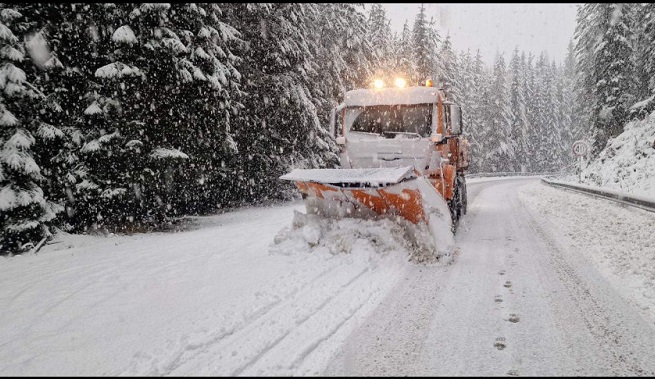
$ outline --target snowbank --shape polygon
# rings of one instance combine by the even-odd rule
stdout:
[[[600,154],[595,161],[591,162],[582,172],[582,182],[586,184],[618,190],[623,192],[655,199],[655,111],[643,120],[630,122],[626,125],[623,133],[608,142],[607,146]]]
[[[569,191],[565,191],[536,183],[532,183],[521,188],[518,197],[533,215],[549,225],[546,229],[551,230],[557,241],[574,253],[582,255],[591,262],[622,296],[635,305],[647,316],[655,320],[655,248],[655,219],[650,212],[630,207],[623,207],[612,202]]]

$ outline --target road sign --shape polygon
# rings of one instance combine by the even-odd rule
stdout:
[[[577,156],[582,156],[586,155],[589,151],[589,146],[586,142],[582,140],[578,140],[573,143],[572,147],[573,153]]]
[[[584,163],[583,162],[583,157],[587,155],[590,150],[590,146],[586,141],[582,140],[578,140],[573,143],[572,148],[573,154],[579,157],[579,166],[578,168],[580,176],[579,178],[579,182],[582,183],[582,177],[583,173],[582,172]]]

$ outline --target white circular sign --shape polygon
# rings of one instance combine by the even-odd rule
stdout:
[[[577,156],[581,156],[586,155],[589,150],[589,146],[586,142],[582,140],[578,140],[573,143],[572,147],[573,153]]]

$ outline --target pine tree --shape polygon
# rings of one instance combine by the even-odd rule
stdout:
[[[413,57],[415,62],[416,70],[413,80],[414,83],[422,83],[429,78],[435,79],[437,76],[437,63],[436,54],[440,37],[434,26],[434,21],[427,21],[423,4],[418,14],[416,17],[412,31],[412,41]]]
[[[231,176],[230,168],[237,164],[239,149],[234,139],[233,120],[241,109],[241,75],[235,67],[241,60],[236,54],[243,48],[243,42],[239,37],[239,32],[228,24],[218,3],[173,5],[169,13],[172,26],[179,31],[180,37],[189,54],[178,61],[178,84],[180,88],[175,129],[167,139],[175,142],[179,149],[189,155],[188,164],[182,165],[183,169],[175,169],[169,165],[165,170],[165,178],[172,183],[165,186],[169,197],[173,196],[175,203],[173,211],[177,213],[207,213],[222,205],[224,199],[233,190],[229,184]]]
[[[624,123],[628,120],[629,109],[635,101],[634,67],[632,63],[632,46],[630,41],[631,33],[629,28],[630,22],[627,16],[630,15],[629,9],[630,3],[609,3],[599,5],[599,26],[602,33],[595,49],[594,69],[598,72],[597,91],[597,101],[594,110],[598,117],[596,128],[595,146],[598,151],[604,147],[608,139],[618,135],[622,132]]]
[[[372,4],[368,17],[366,28],[366,40],[371,44],[373,51],[372,71],[376,78],[383,78],[383,80],[392,80],[393,78],[389,76],[393,73],[393,43],[391,31],[385,10],[380,4]]]
[[[632,31],[633,54],[633,63],[635,67],[636,84],[635,95],[640,104],[631,110],[631,115],[636,117],[643,118],[655,109],[655,61],[655,47],[652,42],[655,37],[655,4],[651,3],[639,3],[631,5],[632,13],[632,25],[630,25],[630,31]]]
[[[469,125],[471,125],[471,99],[474,88],[472,68],[472,59],[470,54],[470,50],[465,51],[467,52],[461,51],[458,59],[459,69],[456,73],[457,81],[459,84],[459,98],[458,102],[461,107],[462,113],[462,122],[464,126],[464,131],[467,132]]]
[[[638,90],[634,78],[635,72],[634,65],[633,34],[629,27],[635,23],[631,18],[636,14],[632,11],[633,3],[604,3],[602,4],[586,4],[578,8],[576,35],[576,56],[578,64],[579,81],[577,85],[578,100],[582,106],[581,110],[592,123],[591,135],[594,142],[594,151],[599,152],[605,145],[608,139],[619,134],[629,116],[629,108],[635,103]]]
[[[98,132],[82,148],[91,167],[91,177],[99,192],[97,210],[101,223],[161,223],[174,202],[174,173],[189,160],[189,151],[179,150],[183,146],[188,147],[194,139],[201,136],[204,146],[199,146],[205,157],[195,161],[193,175],[202,177],[223,155],[234,152],[235,145],[228,133],[229,117],[233,110],[226,99],[227,91],[239,92],[229,78],[239,76],[230,63],[230,58],[219,44],[208,43],[207,39],[221,40],[222,35],[232,35],[234,31],[215,20],[209,28],[189,21],[195,17],[214,17],[221,10],[181,4],[144,4],[139,5],[121,4],[116,8],[116,19],[125,21],[114,29],[110,39],[115,49],[109,56],[110,62],[94,71],[102,86],[97,102],[104,104],[101,119],[97,120]],[[102,169],[112,164],[118,169],[108,172]],[[194,27],[193,32],[185,27]]]
[[[485,156],[485,165],[487,169],[493,172],[502,171],[514,171],[514,162],[516,141],[512,134],[509,85],[508,81],[506,68],[503,56],[499,54],[495,61],[491,84],[487,89],[484,103],[487,123],[487,127],[482,134],[482,138],[487,144]]]
[[[26,25],[22,24],[23,15],[9,6],[3,4],[0,8],[0,37],[3,47],[0,53],[0,129],[0,254],[22,252],[35,245],[41,240],[51,235],[48,224],[62,208],[47,199],[40,185],[44,180],[39,163],[35,159],[34,151],[42,141],[43,137],[53,130],[39,119],[40,110],[52,104],[46,100],[46,96],[29,81],[25,70],[32,62],[25,57],[25,48],[20,42],[25,36],[18,32],[26,29]]]
[[[596,103],[597,93],[596,83],[598,79],[595,67],[595,50],[598,34],[598,7],[601,5],[597,3],[587,3],[578,6],[576,21],[576,27],[574,35],[575,41],[576,79],[574,84],[575,94],[575,114],[577,115],[579,122],[576,127],[576,134],[583,136],[591,141],[591,136],[597,123],[597,116],[594,112],[594,108]]]
[[[530,126],[527,117],[527,106],[525,96],[525,60],[522,61],[517,48],[513,52],[510,64],[509,75],[510,87],[511,131],[512,135],[516,142],[516,156],[528,156],[529,130]],[[528,169],[527,161],[516,161],[516,169],[526,173]]]
[[[313,59],[321,64],[316,65],[315,72],[309,86],[318,105],[319,118],[322,125],[327,125],[331,108],[338,104],[337,100],[343,100],[343,95],[346,91],[369,85],[374,68],[379,61],[372,43],[364,36],[368,33],[365,19],[355,5],[334,3],[336,4],[318,4],[315,12],[311,14],[311,23],[309,41],[311,47]]]
[[[336,157],[325,140],[327,133],[320,123],[310,89],[312,72],[316,70],[311,47],[311,16],[316,10],[314,4],[233,4],[229,9],[229,19],[238,27],[243,39],[249,46],[238,69],[246,79],[243,89],[248,95],[244,98],[244,111],[239,114],[236,140],[240,147],[240,154],[244,158],[235,179],[234,192],[242,199],[248,201],[281,195],[275,189],[279,187],[278,177],[287,171],[289,167],[324,167],[334,162]]]
[[[529,53],[526,60],[526,85],[527,115],[527,119],[530,126],[528,134],[528,160],[531,172],[543,172],[543,166],[541,149],[543,144],[543,135],[544,131],[543,122],[543,113],[544,103],[542,79],[539,73],[541,72],[538,66],[534,64],[534,55]]]
[[[471,172],[478,172],[487,170],[487,160],[486,153],[490,146],[493,146],[493,142],[488,143],[485,139],[485,134],[489,127],[489,123],[485,116],[486,110],[486,102],[489,84],[488,77],[489,76],[484,64],[480,51],[476,50],[476,55],[472,63],[470,71],[470,98],[468,110],[464,109],[463,113],[467,118],[467,137],[469,140],[471,152],[470,154],[471,158],[470,168]]]
[[[458,64],[457,59],[448,35],[444,41],[439,52],[440,69],[439,74],[439,84],[445,91],[449,100],[458,103],[460,100],[460,89],[461,85],[459,82],[459,74],[460,68]]]
[[[34,56],[36,65],[33,65],[34,84],[45,94],[51,105],[40,113],[40,117],[47,126],[47,133],[42,134],[43,142],[35,152],[42,163],[42,172],[46,180],[42,187],[50,199],[66,206],[67,212],[62,214],[61,226],[68,230],[79,225],[83,215],[89,208],[85,200],[88,195],[88,172],[85,162],[80,157],[79,151],[85,140],[85,134],[95,127],[87,122],[86,109],[93,110],[97,108],[88,106],[93,103],[98,86],[93,75],[95,69],[105,63],[109,49],[100,40],[108,33],[103,27],[108,24],[112,16],[112,4],[62,4],[58,3],[38,4],[25,3],[17,6],[21,13],[25,14],[26,33],[33,35],[31,42],[38,45],[41,53]]]
[[[582,128],[579,127],[580,123],[580,115],[576,114],[575,96],[575,55],[573,42],[571,41],[568,47],[567,55],[564,61],[564,65],[560,70],[559,79],[560,77],[562,92],[561,96],[562,114],[562,130],[564,134],[562,139],[566,150],[562,152],[565,164],[573,164],[573,158],[571,150],[572,143],[583,137]]]
[[[412,35],[407,20],[404,25],[402,33],[395,39],[393,57],[394,55],[394,60],[393,71],[406,78],[410,83],[415,84],[419,82],[416,74],[417,70],[416,62],[413,57]]]

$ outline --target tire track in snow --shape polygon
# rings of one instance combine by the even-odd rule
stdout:
[[[357,305],[355,311],[349,312],[345,320],[341,321],[330,329],[326,336],[320,337],[316,340],[310,339],[315,337],[317,329],[310,328],[308,335],[301,334],[299,342],[295,339],[286,345],[292,345],[290,349],[282,349],[282,355],[269,360],[271,366],[280,368],[284,365],[279,362],[283,362],[298,349],[298,344],[306,343],[308,336],[310,343],[308,348],[303,349],[291,363],[289,366],[293,367],[319,345],[320,343],[328,338],[342,325],[356,313],[364,304],[363,302]],[[267,348],[262,354],[258,354],[257,357],[233,372],[230,376],[237,376],[260,361],[265,354],[277,347],[281,343],[283,339],[290,335],[299,333],[298,330],[302,328],[307,321],[314,320],[314,317],[329,304],[334,304],[339,302],[333,301],[337,298],[343,297],[344,294],[351,295],[346,289],[352,289],[351,285],[365,274],[371,270],[366,269],[340,288],[338,293],[330,297],[311,313],[299,318],[296,322],[296,327],[292,329],[281,338]],[[259,370],[259,375],[270,374],[270,369]],[[328,318],[334,318],[334,312],[324,312],[328,314]]]
[[[292,329],[298,325],[300,318],[308,319],[330,300],[356,279],[362,276],[369,268],[357,269],[353,274],[351,266],[335,266],[343,270],[336,270],[336,276],[328,275],[324,276],[322,280],[314,280],[303,290],[298,294],[281,302],[273,308],[251,322],[247,322],[237,331],[209,345],[203,351],[190,354],[184,354],[169,366],[162,375],[232,375],[250,364],[273,346],[280,342]]]
[[[150,354],[146,352],[137,353],[138,360],[132,363],[131,367],[120,375],[131,375],[144,372],[139,367],[147,363],[152,367],[146,371],[146,375],[170,375],[171,372],[192,358],[185,356],[204,354],[211,348],[222,340],[240,332],[267,315],[272,311],[290,301],[300,292],[299,296],[308,291],[312,290],[314,287],[306,288],[299,292],[298,287],[293,287],[293,290],[283,295],[283,299],[277,298],[256,308],[244,316],[240,321],[233,325],[215,330],[199,341],[189,342],[188,337],[179,340],[173,354],[165,358],[159,357],[154,357]],[[312,283],[316,284],[321,283],[326,280],[330,280],[328,275],[341,266],[333,265],[320,273],[315,277]]]
[[[625,375],[626,371],[633,375],[655,375],[655,357],[650,346],[655,338],[655,333],[636,315],[630,311],[631,307],[610,302],[621,297],[609,297],[606,288],[599,283],[593,287],[588,284],[592,277],[576,269],[571,263],[569,259],[574,258],[581,259],[573,256],[565,257],[561,252],[556,241],[538,225],[534,216],[526,220],[533,231],[540,236],[548,252],[548,257],[556,270],[558,277],[565,287],[569,295],[576,303],[578,314],[593,337],[598,341],[598,345],[612,361],[609,365],[613,375]],[[639,359],[637,352],[647,352],[651,351],[649,359]],[[638,329],[642,333],[630,335],[627,325],[631,326],[631,330]],[[572,264],[578,264],[574,259]]]
[[[354,323],[358,320],[360,314],[365,314],[378,304],[387,289],[378,287],[377,283],[384,282],[391,274],[388,268],[378,267],[367,270],[367,274],[354,279],[351,284],[344,286],[342,291],[325,304],[322,312],[317,312],[297,327],[293,329],[292,333],[246,370],[239,373],[250,376],[257,375],[317,375],[328,363],[326,357],[331,357],[342,344]]]

